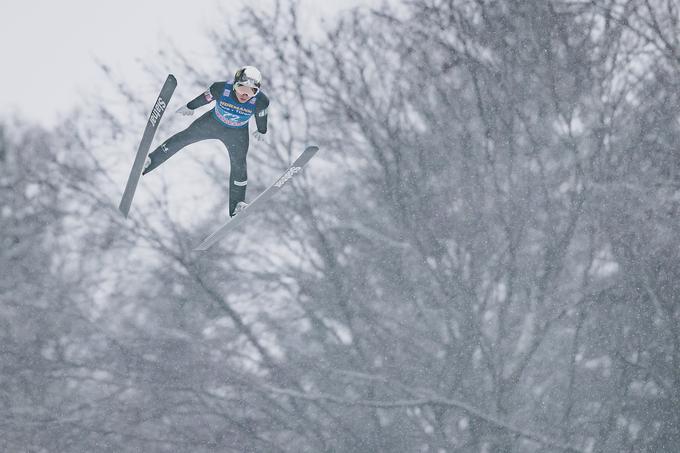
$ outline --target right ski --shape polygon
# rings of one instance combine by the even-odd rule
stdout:
[[[205,239],[201,244],[194,248],[195,251],[206,251],[214,244],[224,237],[232,230],[244,222],[250,214],[257,210],[262,209],[266,202],[272,197],[292,178],[303,169],[308,162],[312,159],[319,149],[317,146],[308,146],[303,152],[279,178],[274,183],[261,193],[241,212],[237,215],[230,218]]]
[[[144,163],[149,151],[154,136],[159,123],[174,91],[177,85],[177,79],[171,74],[169,74],[162,88],[158,98],[153,108],[146,126],[131,170],[128,179],[123,196],[119,205],[119,209],[124,216],[127,217],[140,178],[143,170]]]

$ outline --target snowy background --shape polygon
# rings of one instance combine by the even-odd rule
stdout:
[[[3,59],[2,83],[0,87],[0,115],[4,116],[17,114],[47,126],[55,126],[63,116],[76,106],[89,107],[94,93],[111,92],[116,88],[102,83],[101,63],[119,70],[133,87],[145,80],[148,75],[140,72],[140,61],[160,63],[159,53],[178,50],[193,64],[209,66],[215,58],[214,42],[207,33],[224,23],[226,17],[236,14],[248,4],[260,10],[272,11],[275,0],[259,0],[238,4],[217,0],[202,0],[198,3],[161,0],[98,2],[83,0],[66,0],[58,2],[47,0],[33,0],[29,2],[3,2],[0,6],[0,17],[6,18],[0,30],[0,53]],[[336,0],[320,4],[311,0],[301,0],[299,13],[304,23],[301,32],[306,35],[321,33],[327,20],[332,22],[335,15],[354,6],[377,6],[378,0]],[[221,38],[228,41],[237,37],[242,39],[235,26],[232,36],[222,33]],[[234,62],[231,66],[237,67],[242,63]]]
[[[680,252],[679,247],[680,184],[680,15],[676,0],[629,1],[513,0],[344,1],[321,7],[311,0],[246,2],[101,2],[2,2],[0,124],[0,451],[17,452],[589,452],[674,452],[680,444]],[[200,143],[181,152],[141,182],[128,221],[116,209],[149,111],[168,72],[180,83],[156,136],[156,143],[191,122],[173,110],[246,63],[260,67],[271,103],[268,145],[250,144],[248,200],[265,188],[308,143],[322,147],[310,167],[244,228],[201,255],[191,249],[226,216],[228,159],[219,142]]]

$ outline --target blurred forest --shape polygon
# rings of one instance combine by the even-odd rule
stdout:
[[[118,84],[121,96],[73,112],[54,132],[20,121],[0,123],[0,450],[10,452],[570,452],[671,452],[680,449],[680,152],[680,6],[676,0],[402,0],[378,8],[347,11],[320,36],[307,35],[298,5],[281,2],[274,10],[229,12],[211,33],[216,46],[210,59],[169,51],[148,63],[149,87],[132,87],[123,83],[124,68],[107,69],[102,84]],[[142,181],[128,221],[115,210],[147,115],[165,75],[173,71],[192,98],[242,64],[257,65],[265,77],[263,90],[271,97],[269,146],[250,146],[248,200],[268,185],[307,144],[318,144],[322,150],[301,175],[244,228],[201,255],[190,250],[226,217],[228,161],[217,143],[183,151]],[[188,99],[177,92],[155,141],[189,124],[170,113]],[[196,168],[200,177],[181,177],[184,165]],[[247,40],[229,39],[237,23]]]

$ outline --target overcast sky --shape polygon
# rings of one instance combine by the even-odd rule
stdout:
[[[2,61],[0,92],[0,119],[18,111],[22,117],[48,125],[54,124],[57,119],[76,104],[86,104],[77,91],[87,92],[105,83],[95,63],[97,59],[115,68],[118,74],[139,72],[139,59],[153,57],[164,45],[169,37],[182,49],[192,50],[192,55],[201,55],[196,49],[209,44],[205,40],[205,30],[215,25],[220,16],[215,13],[217,4],[236,5],[240,3],[226,0],[181,1],[177,0],[119,0],[102,2],[90,0],[0,0],[0,12],[3,22],[0,32],[0,54]],[[303,5],[314,5],[307,9],[314,21],[320,15],[330,18],[339,11],[359,4],[378,4],[372,0],[334,0],[330,2],[302,0]],[[248,3],[265,8],[270,0],[255,0]]]

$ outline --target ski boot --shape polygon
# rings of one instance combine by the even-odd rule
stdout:
[[[230,217],[234,217],[247,208],[248,204],[242,201],[240,202],[238,202],[234,210],[234,212],[232,216]]]
[[[147,170],[151,163],[151,158],[148,156],[147,156],[144,163],[142,174],[146,174]]]

